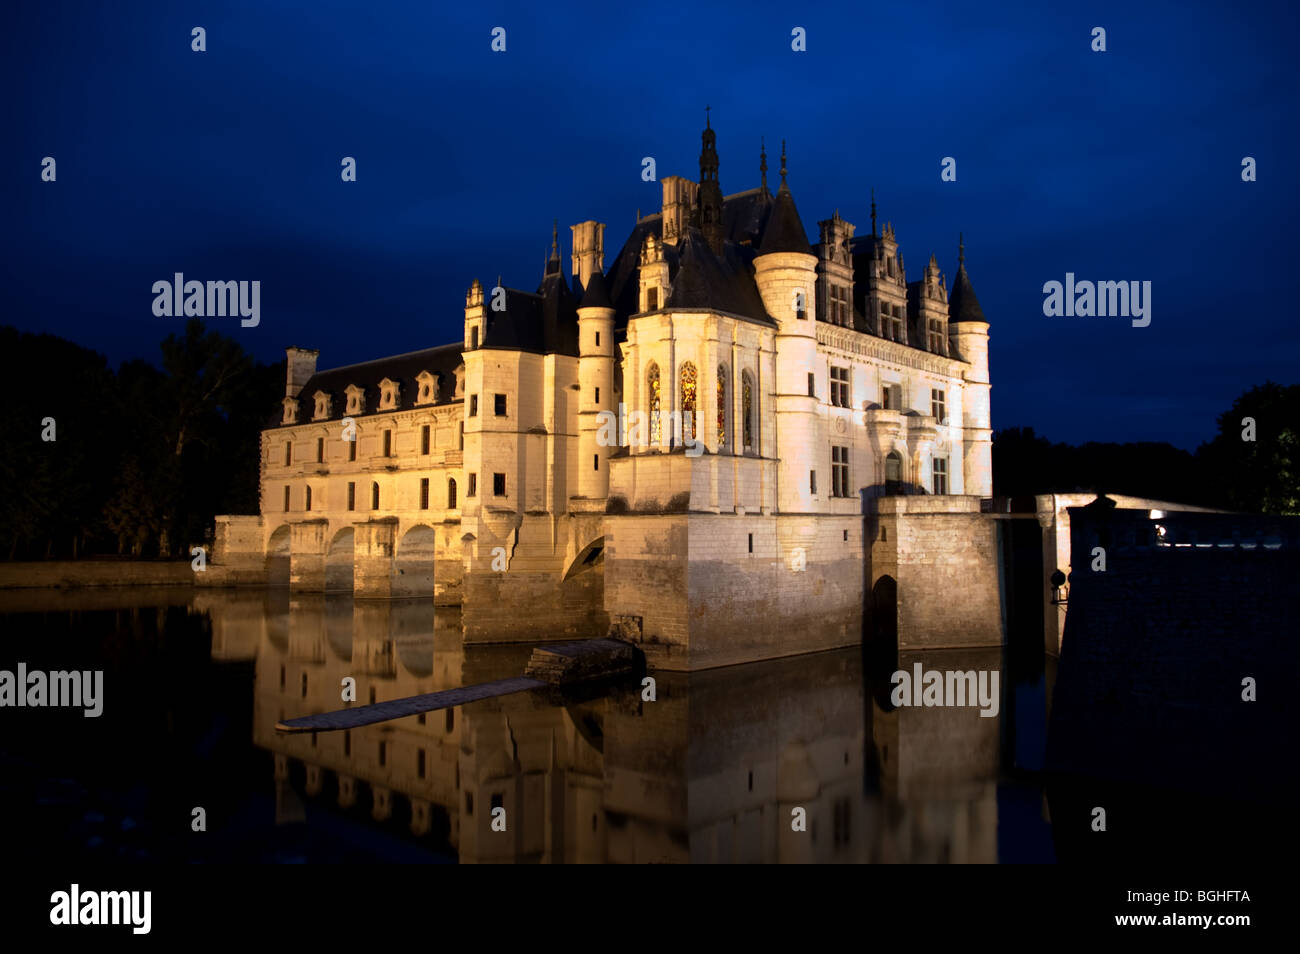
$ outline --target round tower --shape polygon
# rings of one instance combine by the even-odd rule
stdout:
[[[619,415],[614,400],[614,324],[615,310],[609,298],[603,275],[598,262],[591,272],[579,308],[579,435],[578,496],[603,501],[609,493],[609,458],[619,446]]]
[[[754,260],[755,280],[767,311],[777,323],[774,390],[775,396],[776,447],[773,456],[778,457],[777,502],[778,511],[807,513],[817,509],[816,501],[825,497],[829,489],[829,474],[814,475],[818,467],[817,405],[825,383],[816,381],[816,307],[817,257],[813,254],[786,181],[785,143],[782,144],[781,182],[759,244],[758,255]]]
[[[992,467],[991,388],[988,357],[989,327],[964,266],[964,243],[959,242],[959,266],[949,298],[949,340],[957,358],[969,365],[964,375],[965,381],[962,398],[963,428],[963,493],[989,498],[993,493]]]

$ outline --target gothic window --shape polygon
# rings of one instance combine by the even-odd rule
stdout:
[[[719,366],[717,374],[717,443],[720,451],[727,447],[728,397],[727,380],[725,367]]]
[[[688,362],[682,366],[680,374],[680,405],[683,441],[695,440],[697,433],[697,376],[695,367],[692,363]]]
[[[653,446],[658,446],[661,440],[660,415],[661,400],[660,385],[660,374],[657,364],[651,363],[647,372],[649,426],[650,430],[649,443]]]
[[[753,450],[755,445],[755,422],[753,385],[751,375],[747,372],[742,372],[742,415],[743,447],[745,451]]]
[[[948,494],[948,487],[947,458],[943,458],[935,457],[932,462],[932,481],[933,485],[932,489],[934,494]]]
[[[902,462],[901,455],[896,451],[892,451],[885,457],[885,482],[887,494],[896,494],[901,493],[902,481]]]
[[[447,505],[448,509],[455,509],[457,505],[457,487],[456,480],[453,478],[448,480]]]

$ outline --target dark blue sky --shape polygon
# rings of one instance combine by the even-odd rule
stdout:
[[[704,104],[712,105],[725,193],[757,186],[759,135],[766,135],[774,185],[781,138],[788,140],[790,183],[807,229],[836,210],[866,232],[872,186],[915,280],[933,251],[951,281],[959,229],[966,234],[967,267],[991,325],[994,427],[1028,425],[1056,440],[1167,440],[1188,448],[1213,435],[1214,419],[1242,390],[1268,379],[1296,383],[1300,334],[1292,298],[1297,247],[1297,13],[1291,3],[843,4],[471,4],[330,2],[106,3],[19,0],[0,38],[5,148],[0,152],[5,322],[61,335],[120,359],[157,356],[157,343],[178,321],[152,316],[152,282],[172,277],[262,281],[261,326],[213,319],[261,358],[275,360],[289,344],[320,348],[322,368],[460,339],[464,292],[473,278],[531,289],[538,283],[557,216],[568,270],[568,225],[591,217],[607,223],[607,267],[641,210],[657,210],[661,186],[640,180],[642,156],[656,157],[659,174],[696,177]],[[1042,285],[1070,271],[1082,279],[1152,281],[1152,324],[1141,329],[1120,318],[1044,318]],[[357,157],[358,182],[340,181],[341,157]],[[191,27],[207,28],[207,53],[190,51]],[[941,157],[957,158],[957,182],[940,182]],[[1258,182],[1240,181],[1242,156],[1258,160]],[[56,157],[58,182],[40,182],[42,157]],[[1092,27],[1106,27],[1108,52],[1090,51]],[[489,50],[492,27],[507,28],[507,52]],[[807,29],[808,52],[790,51],[792,27]]]

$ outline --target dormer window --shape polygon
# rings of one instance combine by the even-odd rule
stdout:
[[[355,414],[361,414],[365,412],[365,397],[363,389],[355,385],[349,385],[345,392],[346,396],[346,413],[350,415]]]
[[[282,420],[282,424],[296,424],[298,413],[298,403],[295,398],[287,397],[283,399],[283,405],[284,411]]]
[[[401,387],[399,383],[388,378],[384,378],[380,383],[380,410],[389,410],[398,408],[400,404],[400,391]]]
[[[431,404],[436,403],[438,394],[438,385],[437,378],[430,372],[426,370],[416,376],[418,387],[417,404]]]
[[[315,405],[314,416],[314,420],[321,420],[328,419],[332,413],[332,398],[329,393],[321,391],[317,391],[314,396]]]

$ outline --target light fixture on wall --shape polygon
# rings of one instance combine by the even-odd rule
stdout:
[[[1063,605],[1068,603],[1068,596],[1069,588],[1066,575],[1059,569],[1055,569],[1050,576],[1049,580],[1053,588],[1052,604],[1057,605]]]

